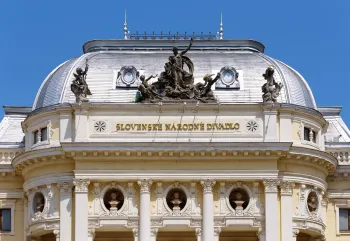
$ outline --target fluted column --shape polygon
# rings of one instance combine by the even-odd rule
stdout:
[[[90,181],[86,179],[74,179],[73,183],[75,187],[75,241],[87,241],[88,239],[88,186],[90,183]]]
[[[138,182],[137,182],[140,187],[140,207],[139,228],[139,241],[150,241],[151,232],[150,231],[151,227],[150,214],[150,188],[152,184],[152,181],[148,179],[144,179],[142,180],[138,180]]]
[[[133,228],[132,230],[134,238],[134,241],[138,241],[138,228]]]
[[[202,241],[213,241],[214,239],[214,220],[213,199],[213,186],[215,185],[216,181],[211,179],[206,179],[201,181],[201,183],[203,187],[203,212],[202,233]]]
[[[214,241],[219,241],[220,234],[221,232],[221,228],[220,227],[216,227],[215,229],[214,227]]]
[[[282,212],[281,213],[281,236],[283,241],[293,241],[293,211],[292,206],[293,202],[292,199],[294,183],[288,181],[284,181],[280,183],[281,203],[281,207],[284,207]]]
[[[263,183],[265,187],[265,237],[266,241],[278,240],[278,207],[277,199],[278,191],[277,186],[278,184],[278,180],[272,179],[267,179],[269,180],[264,180]]]
[[[198,241],[202,241],[201,236],[202,238],[202,229],[201,228],[197,228],[195,229],[197,240]]]
[[[158,228],[152,228],[151,231],[151,237],[150,241],[156,241],[157,240]]]
[[[72,239],[72,191],[73,183],[64,182],[62,183],[58,183],[57,186],[60,191],[60,231],[60,240],[65,241],[71,241]]]

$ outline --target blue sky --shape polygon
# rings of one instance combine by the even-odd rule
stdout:
[[[66,60],[82,54],[82,45],[90,39],[123,38],[124,9],[127,9],[128,27],[131,32],[142,31],[216,32],[219,28],[220,12],[223,11],[224,39],[236,38],[241,39],[248,38],[258,40],[266,46],[265,53],[286,63],[300,72],[305,78],[313,91],[318,106],[343,106],[342,116],[348,125],[350,125],[350,80],[349,76],[350,64],[350,0],[315,1],[295,0],[291,1],[271,0],[238,1],[234,0],[217,1],[199,0],[194,1],[134,0],[121,1],[103,0],[96,1],[86,0],[63,0],[57,1],[37,0],[33,1],[23,0],[0,0],[0,46],[1,50],[0,67],[0,78],[1,84],[0,105],[32,105],[37,91],[45,77],[58,65]]]

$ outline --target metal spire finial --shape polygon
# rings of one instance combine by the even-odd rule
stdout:
[[[221,20],[220,24],[219,39],[222,40],[223,38],[223,28],[222,15],[222,11],[221,14]]]
[[[130,39],[129,38],[129,33],[127,28],[126,13],[126,9],[125,9],[124,24],[124,40]]]

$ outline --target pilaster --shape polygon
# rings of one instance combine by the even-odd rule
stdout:
[[[214,239],[212,240],[217,241],[219,241],[220,234],[221,232],[221,228],[219,227],[215,227],[214,230]]]
[[[281,203],[281,207],[289,207],[287,208],[283,208],[283,210],[281,213],[281,232],[282,240],[285,241],[293,241],[293,212],[292,207],[293,201],[292,203],[293,191],[294,183],[287,181],[283,181],[280,183]]]
[[[281,142],[290,142],[292,139],[292,117],[291,113],[281,112],[279,114],[280,123],[279,127],[280,139]]]
[[[263,183],[265,187],[265,237],[266,241],[273,240],[278,240],[277,223],[278,225],[278,204],[277,200],[278,196],[278,191],[277,186],[279,182],[278,180],[274,179],[264,179]]]
[[[202,241],[213,241],[214,239],[214,220],[213,199],[213,186],[215,185],[216,181],[211,179],[203,179],[205,180],[201,180],[201,184],[203,187],[203,212],[202,233]]]
[[[90,180],[86,179],[75,179],[74,178],[73,183],[75,187],[75,241],[87,241],[88,239],[88,185],[90,184]]]
[[[75,110],[75,132],[74,141],[77,142],[84,142],[88,141],[89,130],[88,127],[88,110],[82,108],[82,107],[80,108]]]
[[[156,241],[157,240],[158,228],[152,228],[151,231],[151,236],[150,241]]]
[[[72,113],[70,112],[66,112],[64,113],[60,113],[60,129],[59,136],[60,142],[72,142],[73,131],[72,130]]]
[[[138,238],[139,234],[138,233],[139,229],[137,228],[133,228],[132,230],[134,238],[134,241],[138,241]]]
[[[195,231],[197,239],[197,241],[202,241],[201,236],[202,238],[202,229],[200,228],[196,228]]]
[[[277,111],[277,107],[272,104],[270,105],[265,105],[264,108],[264,142],[277,142],[278,140],[278,138],[277,133],[278,135],[277,128],[277,116],[278,112]]]
[[[61,232],[60,239],[63,241],[71,241],[72,239],[72,193],[73,183],[64,182],[62,183],[58,183],[57,186],[60,192],[60,234]]]
[[[88,231],[88,241],[94,241],[95,237],[95,229],[93,228],[89,228]]]

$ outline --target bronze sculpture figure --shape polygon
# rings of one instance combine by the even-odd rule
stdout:
[[[283,84],[281,83],[277,83],[273,75],[274,75],[274,71],[273,67],[268,67],[263,75],[264,79],[267,81],[262,87],[263,96],[262,94],[263,102],[266,103],[273,103],[277,102],[277,98],[279,95],[281,88],[282,90]]]
[[[76,70],[76,75],[74,72],[73,74],[75,78],[72,82],[71,86],[71,90],[74,94],[76,98],[76,102],[80,105],[83,101],[87,101],[87,95],[92,95],[92,94],[86,82],[86,77],[88,70],[89,66],[87,63],[84,72],[79,66]]]
[[[189,45],[184,51],[179,51],[177,47],[173,47],[173,56],[168,57],[168,62],[164,66],[164,70],[160,75],[157,81],[150,85],[146,82],[154,76],[145,79],[145,77],[139,78],[142,82],[138,88],[139,92],[135,102],[149,102],[153,103],[165,100],[197,100],[202,102],[206,102],[215,100],[214,94],[211,90],[211,86],[220,78],[220,73],[213,79],[208,74],[204,78],[205,83],[198,83],[194,86],[194,79],[193,75],[194,69],[194,65],[190,58],[184,55],[191,49],[193,40],[192,38]],[[183,68],[186,64],[188,71]]]

